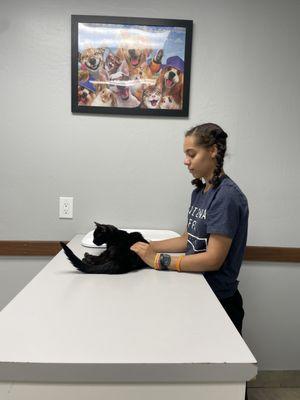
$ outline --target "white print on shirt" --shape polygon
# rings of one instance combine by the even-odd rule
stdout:
[[[196,217],[194,218],[206,219],[206,209],[204,209],[194,206],[190,206],[190,208],[188,214],[189,215]],[[195,214],[196,212],[196,216]]]
[[[194,217],[195,217],[195,219],[191,218],[188,218],[188,222],[187,226],[193,230],[195,231],[196,226],[199,219],[203,219],[206,220],[206,209],[202,209],[195,206],[190,206],[190,208],[188,214]]]
[[[187,226],[188,230],[188,242],[193,250],[194,252],[205,251],[206,251],[207,247],[207,237],[200,237],[195,235],[191,233],[191,231],[196,234],[199,234],[199,229],[201,225],[201,221],[199,220],[206,220],[206,209],[204,209],[194,206],[190,206],[189,213],[188,211],[188,216],[191,216],[195,218],[188,218],[188,222]]]
[[[188,241],[195,252],[204,251],[206,251],[207,247],[207,238],[200,238],[196,236],[189,233],[188,234]]]

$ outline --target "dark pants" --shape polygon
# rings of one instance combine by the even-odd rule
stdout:
[[[234,295],[231,297],[223,299],[219,299],[220,302],[242,337],[242,328],[243,320],[244,316],[243,301],[242,297],[238,289],[237,289]],[[247,389],[247,381],[246,384],[245,400],[248,400]]]

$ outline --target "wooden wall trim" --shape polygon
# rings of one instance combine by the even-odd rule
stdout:
[[[245,253],[244,260],[251,261],[262,261],[283,262],[300,262],[300,248],[282,247],[276,247],[254,246],[247,246]]]
[[[34,241],[12,240],[7,241],[0,241],[0,256],[55,256],[61,249],[61,245],[60,247],[59,241]],[[64,243],[68,244],[68,241],[64,241]]]
[[[7,240],[5,241],[0,241],[0,256],[54,256],[62,249],[58,241],[39,241]],[[244,260],[249,261],[261,261],[284,262],[300,262],[300,248],[280,247],[251,246],[247,246],[245,253]],[[63,242],[67,244],[68,240]]]
[[[255,388],[300,388],[300,370],[259,370],[256,376],[249,381],[248,382],[248,387]]]

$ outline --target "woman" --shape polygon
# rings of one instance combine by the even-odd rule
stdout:
[[[191,183],[196,186],[191,195],[191,201],[188,213],[186,230],[180,237],[147,243],[137,242],[131,247],[151,268],[175,270],[185,272],[201,272],[241,335],[244,314],[242,297],[238,289],[238,277],[246,246],[249,214],[247,198],[232,179],[224,173],[223,164],[226,148],[227,135],[219,125],[211,123],[207,123],[193,127],[185,133],[184,143],[185,163],[194,178]],[[186,254],[178,256],[171,256],[166,253],[181,252]]]

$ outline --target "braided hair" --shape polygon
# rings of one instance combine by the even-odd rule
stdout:
[[[224,159],[227,147],[226,142],[227,134],[219,125],[212,123],[205,123],[200,125],[195,126],[190,129],[185,133],[185,137],[193,135],[195,137],[195,141],[196,145],[204,147],[209,148],[215,144],[217,146],[216,165],[213,175],[212,179],[209,180],[209,183],[213,185],[214,188],[218,187],[220,183],[220,174],[222,170],[223,166]],[[205,188],[206,184],[202,180],[201,178],[195,178],[190,182],[194,185],[200,190]]]

